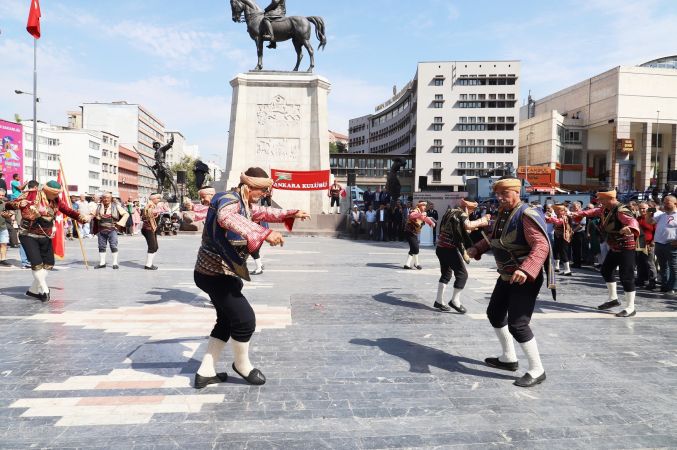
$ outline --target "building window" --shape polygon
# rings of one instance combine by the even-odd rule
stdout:
[[[442,141],[441,139],[435,139],[432,147],[433,153],[441,153],[443,148]]]
[[[442,124],[434,123],[436,124],[432,124],[432,130],[435,131],[442,131],[443,127],[443,125]]]
[[[443,118],[441,117],[435,117],[434,119],[434,123],[443,123]]]
[[[662,136],[664,135],[660,134],[652,133],[651,138],[651,147],[656,148],[656,147],[660,148],[664,147],[662,145]],[[658,142],[658,145],[655,144]]]
[[[581,162],[581,153],[579,150],[569,149],[564,149],[564,159],[563,164],[580,164]]]
[[[90,171],[89,172],[89,178],[92,179],[98,179],[100,178],[100,174],[96,172]]]
[[[443,86],[444,80],[445,79],[440,78],[437,78],[433,79],[433,85],[436,86]]]
[[[433,162],[432,177],[432,182],[440,183],[441,181],[441,173],[442,169],[441,162]]]
[[[92,156],[89,156],[89,163],[92,164],[98,165],[100,163],[100,159]]]
[[[100,146],[101,145],[93,141],[89,141],[89,148],[95,150],[99,150]]]

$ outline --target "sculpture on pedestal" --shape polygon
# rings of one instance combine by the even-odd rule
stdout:
[[[398,178],[398,173],[400,169],[406,165],[406,161],[400,158],[394,159],[388,174],[386,184],[386,191],[390,194],[391,200],[391,206],[395,206],[396,202],[399,200],[401,193],[401,184]]]
[[[196,160],[194,167],[195,183],[197,190],[202,189],[207,175],[210,171],[208,165],[200,160]]]
[[[307,71],[312,72],[314,65],[314,50],[310,41],[312,31],[311,24],[315,26],[316,36],[320,43],[317,49],[323,49],[326,45],[325,25],[323,18],[316,16],[305,17],[301,16],[286,16],[285,0],[272,0],[271,4],[263,11],[254,0],[230,0],[233,22],[246,22],[249,35],[256,43],[258,63],[254,70],[259,71],[263,69],[263,45],[266,40],[270,42],[269,48],[276,49],[276,42],[285,41],[291,39],[297,54],[297,61],[293,70],[298,71],[303,55],[302,51],[305,46],[310,58],[310,65]]]
[[[158,184],[157,193],[164,194],[165,182],[168,180],[173,191],[173,199],[175,200],[178,196],[178,190],[175,182],[174,181],[170,170],[166,163],[166,153],[172,148],[174,141],[173,134],[169,140],[163,147],[160,142],[154,142],[153,145],[155,152],[154,156],[155,162],[150,168],[154,175]]]

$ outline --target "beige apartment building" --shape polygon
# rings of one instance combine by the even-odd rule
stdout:
[[[520,173],[524,172],[524,167],[547,167],[556,172],[554,177],[560,185],[570,189],[597,189],[604,186],[617,186],[621,192],[645,189],[651,185],[677,184],[677,132],[677,55],[651,61],[639,66],[619,66],[538,100],[531,100],[521,108],[519,157]]]

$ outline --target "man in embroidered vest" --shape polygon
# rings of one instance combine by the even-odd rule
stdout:
[[[489,238],[479,242],[467,251],[471,258],[479,259],[489,248],[493,251],[500,276],[491,297],[487,310],[487,315],[501,344],[503,352],[498,358],[491,357],[484,359],[488,366],[515,372],[519,368],[512,337],[520,344],[529,362],[529,368],[525,374],[513,383],[521,387],[531,387],[541,383],[546,379],[535,338],[529,324],[543,280],[543,269],[545,265],[548,275],[548,286],[554,290],[554,274],[552,270],[551,249],[542,212],[521,202],[520,198],[521,180],[511,177],[503,177],[494,184],[494,190],[499,203],[498,215]]]
[[[13,201],[6,203],[5,207],[9,210],[20,210],[22,219],[19,234],[19,239],[30,261],[34,282],[25,294],[45,302],[50,300],[50,290],[46,281],[48,271],[52,270],[55,262],[51,236],[56,213],[59,212],[81,223],[87,223],[91,220],[89,216],[84,216],[72,209],[60,199],[61,185],[55,181],[49,181],[41,190],[33,189],[23,193]]]
[[[449,209],[444,215],[439,225],[440,231],[437,241],[436,254],[440,263],[441,276],[439,280],[436,300],[433,306],[443,312],[449,312],[452,308],[463,315],[468,311],[462,304],[460,298],[461,293],[465,286],[468,278],[465,262],[469,261],[466,249],[472,247],[472,241],[468,232],[488,226],[490,222],[491,216],[487,215],[475,221],[470,221],[469,216],[479,205],[469,199],[462,199],[459,208]],[[454,285],[454,292],[451,300],[446,305],[443,300],[444,292],[452,276],[452,271],[455,278]]]
[[[161,202],[162,196],[157,193],[150,195],[148,203],[142,213],[142,234],[146,240],[147,244],[147,255],[146,262],[144,266],[144,270],[158,270],[157,266],[153,265],[154,258],[159,248],[156,231],[157,231],[157,221],[158,217],[169,210],[165,204]]]
[[[424,222],[425,223],[434,228],[435,223],[431,218],[427,217],[426,211],[427,205],[427,201],[419,201],[416,207],[411,210],[408,215],[407,222],[405,226],[405,237],[409,245],[410,249],[408,256],[403,268],[408,270],[412,268],[412,264],[416,269],[421,270],[422,268],[419,263],[419,237]]]
[[[233,370],[250,384],[261,385],[267,380],[262,372],[252,366],[249,357],[249,342],[255,330],[256,322],[254,311],[242,293],[243,284],[242,280],[251,281],[245,261],[249,255],[259,249],[264,242],[268,242],[271,246],[282,245],[284,241],[281,233],[262,227],[258,222],[284,223],[290,232],[295,219],[305,220],[310,218],[310,214],[297,210],[283,210],[259,205],[260,198],[272,187],[274,182],[262,168],[251,168],[240,175],[240,186],[233,191],[221,192],[214,196],[209,209],[194,271],[194,279],[197,286],[208,294],[216,310],[216,323],[210,335],[205,355],[195,377],[195,388],[200,389],[210,384],[227,381],[227,373],[216,373],[216,365],[226,343],[230,338],[234,355]]]
[[[98,234],[98,243],[100,260],[99,265],[95,266],[95,269],[106,268],[106,247],[110,246],[113,262],[112,269],[119,269],[118,262],[118,235],[116,226],[124,229],[130,214],[117,203],[112,201],[112,195],[109,191],[102,195],[101,202],[94,213],[93,222],[93,234]]]
[[[555,272],[560,272],[560,260],[563,264],[565,276],[572,276],[569,259],[569,251],[573,233],[571,222],[566,205],[562,204],[557,204],[553,206],[555,216],[550,215],[546,216],[546,222],[554,225],[554,254]]]
[[[616,190],[598,192],[597,197],[602,207],[576,212],[575,217],[601,217],[600,227],[609,249],[601,268],[601,273],[606,283],[608,291],[608,301],[598,306],[601,311],[621,305],[618,299],[617,286],[614,275],[614,270],[618,267],[620,279],[625,293],[625,308],[616,314],[617,317],[631,317],[635,315],[635,298],[636,290],[634,278],[636,242],[640,232],[639,225],[632,211],[617,200]]]

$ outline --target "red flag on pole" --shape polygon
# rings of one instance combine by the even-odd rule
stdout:
[[[28,33],[32,35],[35,39],[39,39],[41,37],[40,26],[40,21],[41,13],[40,9],[39,0],[31,0],[31,5],[27,25],[26,30],[27,28]]]
[[[54,223],[54,233],[52,239],[53,249],[55,257],[61,260],[65,257],[65,231],[66,219],[61,212],[57,212]],[[59,201],[70,206],[70,200],[66,192],[66,188],[63,183],[63,177],[60,169],[58,177],[58,183],[63,187],[59,195]]]

